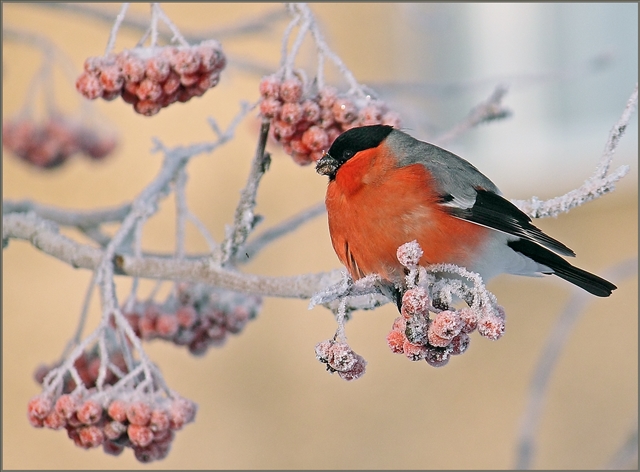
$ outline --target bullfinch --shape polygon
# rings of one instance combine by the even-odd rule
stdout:
[[[396,303],[400,304],[404,270],[397,258],[397,248],[416,239],[424,252],[419,264],[450,263],[478,273],[486,281],[501,273],[530,276],[554,274],[597,296],[606,297],[617,287],[604,279],[572,265],[560,256],[576,256],[571,249],[534,226],[529,217],[501,195],[496,185],[467,161],[444,149],[417,139],[391,126],[373,125],[352,128],[338,136],[316,166],[317,172],[329,178],[325,201],[330,235],[335,252],[354,280],[375,273],[395,289],[393,293]]]

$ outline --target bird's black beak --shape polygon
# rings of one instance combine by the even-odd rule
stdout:
[[[339,162],[328,154],[326,154],[316,163],[316,172],[322,175],[325,175],[331,178],[336,175],[335,174],[340,165]]]

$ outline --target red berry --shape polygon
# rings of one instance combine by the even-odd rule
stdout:
[[[470,342],[470,338],[468,334],[463,332],[451,339],[451,355],[458,355],[464,353],[467,349]]]
[[[101,57],[90,57],[85,60],[83,67],[86,72],[93,74],[98,74],[102,68],[105,60]]]
[[[135,95],[137,101],[137,91],[139,87],[140,83],[138,82],[125,82],[123,89],[123,93],[126,93]]]
[[[354,353],[356,357],[356,362],[349,370],[343,371],[338,371],[338,375],[344,380],[350,381],[356,379],[360,377],[365,374],[366,363],[365,359],[358,355]]]
[[[301,120],[302,116],[302,107],[297,103],[283,103],[280,113],[280,119],[286,123],[291,124],[297,124]]]
[[[363,126],[364,125],[372,125],[381,123],[382,114],[382,110],[380,106],[375,104],[369,104],[364,107],[359,111],[358,116]]]
[[[146,77],[138,86],[136,92],[137,97],[142,101],[144,100],[155,101],[159,99],[163,92],[162,88],[160,84]]]
[[[318,102],[321,108],[328,109],[332,107],[334,103],[337,98],[337,91],[334,87],[326,86],[319,91],[319,97]]]
[[[180,75],[190,74],[194,74],[198,71],[200,64],[200,58],[192,48],[180,48],[173,53],[170,60],[172,68]]]
[[[328,135],[325,130],[318,126],[312,126],[307,130],[305,131],[302,137],[302,142],[312,151],[320,151],[327,150],[329,142],[328,139]]]
[[[169,412],[170,420],[170,428],[173,430],[179,430],[186,424],[193,421],[196,413],[197,407],[194,403],[184,398],[179,397],[173,400],[171,404]]]
[[[121,69],[118,65],[115,64],[103,67],[100,74],[100,82],[105,92],[120,92],[123,86],[124,82],[124,77]]]
[[[505,330],[505,324],[504,319],[499,316],[495,314],[490,314],[481,318],[478,322],[477,328],[480,335],[484,336],[491,340],[496,340],[500,338],[504,334]]]
[[[83,403],[77,411],[77,416],[79,420],[83,423],[88,425],[96,423],[101,419],[102,415],[102,406],[94,400],[90,399]]]
[[[279,118],[282,105],[280,101],[275,98],[271,97],[265,97],[260,103],[260,112],[262,116],[271,119],[275,119]]]
[[[103,88],[97,75],[87,72],[83,72],[78,78],[76,82],[76,88],[82,95],[91,100],[99,98],[102,94]]]
[[[128,405],[127,411],[127,418],[131,424],[142,426],[147,425],[150,419],[151,415],[151,409],[149,405],[141,401],[136,401]]]
[[[302,87],[302,83],[297,77],[291,77],[293,78],[286,79],[280,84],[279,91],[279,95],[283,102],[296,103],[300,101],[303,92]]]
[[[302,140],[303,133],[298,132],[290,139],[289,144],[293,152],[300,154],[309,155],[310,149],[306,146]]]
[[[167,313],[162,313],[157,319],[155,325],[156,331],[159,336],[166,338],[170,338],[175,335],[179,328],[178,321],[175,315]]]
[[[403,353],[404,350],[403,347],[406,338],[402,332],[395,330],[393,330],[388,333],[386,340],[388,345],[392,352],[397,353]]]
[[[310,165],[313,161],[309,153],[300,153],[293,151],[292,153],[291,151],[291,156],[294,162],[299,165],[301,166],[305,166]]]
[[[315,123],[320,119],[321,111],[320,106],[315,101],[311,100],[306,100],[302,102],[302,111],[303,115],[302,118],[307,121],[311,123]]]
[[[449,347],[435,347],[427,346],[425,357],[426,362],[430,365],[434,367],[441,367],[445,365],[449,362],[450,358],[451,350]]]
[[[170,62],[161,56],[153,56],[147,60],[145,66],[145,73],[146,77],[153,81],[157,83],[163,83],[168,77],[171,71]]]
[[[81,445],[85,448],[91,448],[100,446],[104,441],[104,435],[102,431],[99,427],[95,426],[87,426],[78,429],[78,432]]]
[[[196,72],[189,74],[181,74],[180,77],[180,83],[185,87],[190,87],[198,83],[202,77],[200,73]]]
[[[120,64],[125,82],[130,83],[137,83],[142,81],[144,77],[145,73],[145,64],[143,60],[133,54],[127,54],[120,62]]]
[[[291,137],[295,134],[296,130],[296,126],[285,122],[281,120],[275,120],[272,124],[274,133],[278,139],[286,139]]]
[[[408,289],[403,295],[401,312],[407,318],[417,315],[426,316],[429,312],[430,300],[428,294],[424,288],[419,286],[412,289]]]
[[[160,111],[162,107],[159,102],[151,100],[141,100],[136,102],[134,106],[135,111],[140,114],[147,116],[152,116],[156,114]]]
[[[134,446],[144,447],[149,445],[153,440],[153,432],[148,427],[134,424],[130,424],[127,429],[127,432],[129,439]]]
[[[226,61],[224,59],[224,55],[218,42],[214,40],[209,40],[201,43],[195,47],[195,51],[200,63],[199,70],[200,72],[205,73],[222,70]]]
[[[66,423],[65,418],[61,415],[55,410],[52,410],[43,421],[44,426],[48,428],[56,430],[64,427]]]
[[[463,325],[462,319],[460,317],[457,312],[446,310],[436,315],[429,328],[429,332],[438,337],[450,340],[461,332]]]
[[[150,418],[149,425],[150,430],[154,432],[154,434],[163,431],[168,430],[170,425],[169,413],[163,410],[156,409],[152,411]]]
[[[357,110],[355,105],[350,99],[346,98],[337,98],[331,108],[335,121],[336,121],[342,124],[347,124],[353,122],[357,117]]]
[[[182,306],[177,310],[176,315],[177,320],[180,327],[187,329],[192,327],[198,319],[198,315],[194,307],[190,305],[185,305],[187,306]]]
[[[318,124],[323,128],[327,129],[334,126],[336,123],[333,112],[332,112],[331,108],[322,108],[320,112],[320,118]],[[339,134],[343,131],[339,130]]]
[[[277,100],[279,97],[279,93],[281,81],[279,78],[273,75],[263,77],[259,85],[259,90],[262,97],[267,98],[272,98]]]
[[[128,405],[125,401],[118,399],[114,399],[109,405],[107,411],[108,415],[114,420],[122,423],[127,420],[127,411]]]
[[[424,345],[411,343],[409,340],[404,340],[402,347],[402,351],[410,360],[414,361],[421,360],[425,357],[427,348]]]
[[[62,394],[57,400],[55,406],[55,411],[65,419],[70,418],[77,409],[78,403],[75,398],[75,397],[69,394]]]
[[[103,442],[103,451],[107,454],[111,455],[116,456],[120,455],[124,450],[124,446],[108,440]]]
[[[431,330],[427,330],[427,338],[430,345],[437,347],[445,347],[451,345],[451,339],[442,337],[437,334]]]
[[[310,158],[312,162],[316,162],[320,160],[324,155],[324,152],[322,151],[313,151],[309,154],[309,158]]]
[[[38,395],[30,400],[28,404],[28,413],[29,415],[42,420],[47,416],[52,409],[53,405],[51,400],[48,396],[42,395]]]
[[[163,92],[168,95],[172,94],[177,91],[180,86],[180,77],[175,71],[171,71],[167,77],[162,86]]]
[[[462,332],[467,333],[471,333],[476,329],[477,325],[478,317],[476,312],[470,308],[465,307],[459,310],[458,313],[463,323]]]

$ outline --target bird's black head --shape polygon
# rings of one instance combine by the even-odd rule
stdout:
[[[318,162],[316,166],[316,171],[322,175],[326,175],[333,180],[338,169],[359,151],[375,148],[391,133],[394,127],[386,125],[372,125],[352,128],[337,137],[327,153]]]

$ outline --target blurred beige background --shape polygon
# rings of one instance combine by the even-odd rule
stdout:
[[[488,285],[508,313],[507,334],[497,343],[473,335],[469,351],[439,370],[392,354],[384,341],[397,312],[390,304],[373,312],[358,312],[346,328],[351,346],[368,360],[367,375],[350,384],[326,373],[314,356],[314,344],[333,335],[336,326],[329,312],[318,307],[308,312],[306,300],[266,299],[260,316],[239,335],[200,359],[159,341],[148,343],[148,351],[172,388],[200,404],[196,422],[178,433],[166,460],[143,466],[128,449],[118,458],[76,448],[63,432],[32,429],[26,418],[27,400],[40,391],[31,374],[38,365],[55,361],[74,332],[90,273],[72,268],[22,242],[12,241],[3,252],[3,469],[501,469],[513,467],[516,437],[532,373],[550,330],[574,289],[557,278],[533,279],[503,276]],[[508,77],[546,72],[562,65],[558,58],[544,59],[552,37],[572,10],[531,12],[529,3],[492,11],[483,3],[480,16],[458,4],[312,4],[330,44],[362,83],[368,84],[410,81],[434,84],[487,82],[484,86],[464,87],[456,94],[434,87],[421,95],[388,96],[402,107],[407,100],[420,105],[431,122],[446,130]],[[635,41],[635,55],[622,55],[604,72],[531,82],[515,78],[505,102],[516,113],[510,121],[481,126],[450,146],[486,172],[510,198],[552,197],[576,187],[591,175],[610,132],[637,80],[637,8],[635,4]],[[256,101],[259,75],[235,66],[240,59],[275,68],[280,58],[280,36],[287,22],[281,19],[264,32],[221,39],[230,62],[219,85],[200,98],[169,107],[150,119],[136,114],[121,101],[92,103],[97,124],[104,119],[121,134],[121,144],[116,154],[97,164],[77,156],[55,172],[36,172],[3,151],[3,199],[28,199],[64,208],[85,209],[114,206],[132,200],[157,173],[162,156],[150,153],[154,136],[170,147],[213,139],[206,119],[213,116],[225,127],[245,100]],[[541,419],[535,468],[601,469],[637,425],[637,276],[619,282],[612,298],[592,300],[575,329],[552,376],[548,400]],[[577,251],[576,265],[599,274],[637,254],[637,121],[634,117],[613,164],[632,164],[632,171],[616,192],[555,219],[537,221],[539,226]],[[234,141],[213,154],[196,158],[189,167],[188,203],[219,241],[232,217],[255,148],[258,119],[250,117],[241,126]],[[97,20],[41,6],[3,3],[3,26],[45,35],[69,56],[79,74],[84,58],[103,54],[110,26]],[[264,229],[323,199],[326,182],[310,168],[300,168],[271,143],[273,163],[259,190],[258,211],[265,216]],[[331,248],[324,216],[267,248],[245,271],[258,274],[288,275],[329,270],[340,266]],[[278,8],[277,4],[164,4],[164,10],[184,32],[221,29]],[[25,101],[28,83],[42,61],[39,51],[7,39],[3,44],[3,119],[15,115]],[[508,47],[516,26],[525,17],[549,25],[550,31],[528,27],[542,45],[528,63],[509,63],[509,58],[524,52],[496,50],[491,62],[474,65],[491,30]],[[174,244],[173,200],[168,198],[145,228],[143,245],[150,250],[172,251]],[[73,114],[81,102],[71,83],[58,68],[54,78],[55,102]],[[116,50],[135,45],[140,35],[124,28],[117,37]],[[187,241],[190,251],[206,251],[204,242],[190,226]],[[599,43],[572,56],[576,65],[601,51]],[[580,30],[556,39],[568,47],[580,44]],[[98,303],[94,295],[89,328],[97,323]],[[116,279],[121,298],[127,294],[128,280]],[[594,22],[629,16],[617,10]],[[134,4],[131,13],[146,14],[148,5]],[[94,7],[116,13],[118,4],[101,4]],[[426,132],[417,120],[411,127],[422,138]],[[615,34],[604,41],[618,53]],[[572,112],[571,99],[589,108]],[[424,29],[414,28],[419,12]],[[152,284],[143,283],[141,293],[147,294]],[[576,97],[561,95],[568,87]],[[620,36],[629,31],[617,25]]]

